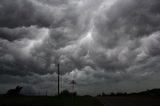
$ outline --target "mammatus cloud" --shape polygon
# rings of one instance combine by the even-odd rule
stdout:
[[[160,13],[159,8],[160,0],[80,0],[13,0],[1,0],[0,3],[0,88],[1,88],[0,92],[5,92],[8,88],[13,87],[19,84],[25,87],[23,92],[30,93],[48,92],[52,96],[56,91],[57,63],[60,63],[61,77],[61,89],[70,89],[69,82],[74,79],[77,83],[77,91],[81,94],[90,94],[94,95],[103,91],[109,92],[112,91],[129,91],[143,90],[151,88],[158,87],[159,77],[159,71],[160,65],[159,59],[160,47],[158,46],[160,42],[160,29],[159,25]]]

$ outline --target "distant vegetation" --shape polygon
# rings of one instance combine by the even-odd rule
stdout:
[[[69,90],[63,90],[60,94],[60,96],[64,97],[77,96],[78,96],[76,92],[72,92],[74,93],[67,91]]]
[[[96,95],[98,96],[160,96],[160,89],[151,89],[153,90],[148,90],[136,93],[129,93],[123,92],[125,93],[119,92],[116,93],[112,92],[109,94],[105,94],[103,91],[102,94]]]

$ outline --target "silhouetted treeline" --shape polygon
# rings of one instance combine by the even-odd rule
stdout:
[[[112,92],[109,94],[105,94],[107,93],[101,92],[103,93],[96,96],[121,96],[128,95],[125,91],[124,93],[118,92],[116,93]]]
[[[96,96],[160,96],[160,89],[151,89],[153,90],[148,90],[136,93],[131,93],[121,92],[117,92],[117,93],[112,92],[109,94],[105,94],[107,93],[101,92],[103,93]]]
[[[137,93],[132,93],[129,95],[141,95],[144,96],[142,95],[147,96],[160,96],[160,89],[151,89],[153,90],[148,90]]]

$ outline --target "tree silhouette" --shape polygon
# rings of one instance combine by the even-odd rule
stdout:
[[[20,92],[23,87],[18,86],[14,89],[11,89],[7,91],[6,95],[9,96],[19,96],[20,94]]]

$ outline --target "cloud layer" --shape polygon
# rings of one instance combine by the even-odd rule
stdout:
[[[0,88],[1,88],[0,92],[5,92],[8,88],[16,86],[18,84],[26,87],[23,92],[30,93],[36,93],[48,91],[51,96],[56,92],[57,63],[60,63],[61,77],[61,89],[70,89],[69,82],[74,79],[77,83],[77,91],[81,94],[90,94],[94,95],[97,93],[104,91],[108,92],[113,91],[135,91],[158,87],[159,78],[160,58],[160,46],[159,48],[160,40],[160,11],[159,7],[160,1],[158,0],[80,0],[5,0],[1,0],[0,3]]]

